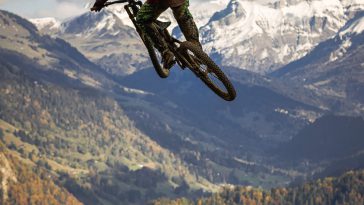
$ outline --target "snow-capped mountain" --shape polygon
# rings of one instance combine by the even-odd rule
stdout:
[[[315,0],[311,1],[295,0],[213,0],[206,2],[192,2],[190,8],[197,24],[201,29],[201,40],[206,51],[217,61],[223,65],[241,68],[260,73],[268,73],[304,56],[321,42],[331,38],[358,12],[364,10],[364,0]],[[68,20],[60,24],[50,24],[52,28],[59,28],[58,36],[71,42],[88,57],[114,74],[126,75],[132,73],[148,64],[148,56],[122,5],[113,5],[99,13],[88,13]],[[171,31],[177,25],[169,8],[159,19],[172,21]],[[44,28],[45,21],[33,21],[40,28]],[[177,28],[173,33],[179,37],[180,33]]]
[[[44,33],[45,33],[49,34],[58,32],[60,28],[61,24],[61,22],[55,18],[49,17],[45,18],[39,18],[29,19],[30,21],[31,22],[37,26],[38,30]]]
[[[99,13],[95,13],[89,12],[77,17],[64,21],[61,25],[60,33],[69,34],[81,34],[85,36],[83,37],[93,36],[97,35],[104,38],[108,38],[122,35],[124,37],[130,37],[136,34],[134,31],[126,25],[124,23],[118,16],[108,10],[104,10]]]
[[[230,1],[224,0],[209,0],[211,1],[195,2],[191,2],[191,4],[189,8],[191,13],[192,13],[194,20],[198,28],[200,28],[208,23],[213,15],[217,12],[222,10],[226,7],[229,2]],[[172,12],[169,11],[164,18],[169,20],[173,22],[173,35],[177,37],[178,38],[184,38],[181,31],[178,26],[177,23],[174,18]]]
[[[77,17],[68,20],[62,23],[58,36],[65,39],[70,42],[89,58],[94,62],[100,65],[108,72],[112,74],[123,75],[130,74],[144,67],[147,61],[147,53],[135,30],[135,29],[124,23],[126,21],[110,10],[103,10],[102,12],[98,13],[89,12]]]
[[[298,85],[308,88],[323,98],[327,97],[332,107],[337,111],[354,114],[360,114],[364,113],[364,40],[364,12],[359,13],[342,28],[335,37],[321,43],[303,58],[293,62],[271,74],[286,81],[291,81]]]
[[[146,51],[135,30],[133,24],[129,18],[122,4],[118,4],[106,8],[99,13],[88,12],[82,15],[60,22],[52,18],[30,19],[42,32],[54,35],[62,38],[70,42],[74,46],[78,48],[81,52],[94,62],[100,64],[104,69],[113,74],[123,75],[127,75],[149,66],[149,58]],[[191,2],[190,9],[193,14],[197,25],[200,27],[207,23],[214,12],[218,11],[226,7],[228,2],[224,0],[215,0],[208,2]],[[178,25],[174,18],[171,9],[169,9],[161,15],[160,20],[165,21],[171,21],[170,32]]]
[[[191,12],[196,23],[198,27],[200,27],[206,25],[209,21],[211,17],[215,13],[224,9],[228,5],[229,1],[225,0],[210,0],[212,1],[202,2],[198,2],[194,3],[191,1],[192,3],[190,7]]]
[[[363,34],[364,30],[364,10],[359,16],[351,20],[347,25],[343,27],[336,37],[334,38],[339,44],[340,45],[337,50],[333,51],[330,55],[330,57],[329,61],[331,62],[339,60],[344,57],[344,56],[350,48],[356,47],[353,44],[353,39],[362,34]]]
[[[223,0],[213,0],[209,1],[197,2],[190,1],[191,5],[189,7],[190,12],[191,12],[198,27],[201,27],[205,25],[209,21],[211,17],[214,13],[223,9],[227,6],[228,2],[229,1]],[[130,27],[134,27],[127,14],[125,11],[123,6],[117,5],[116,5],[106,8],[106,10],[111,12],[115,15],[120,19],[121,19],[124,24],[130,26]],[[171,30],[177,26],[177,23],[174,17],[171,9],[168,9],[158,18],[163,21],[168,21],[172,22],[172,23],[169,29]]]
[[[104,10],[99,13],[88,12],[77,17],[66,20],[61,24],[59,32],[56,35],[69,41],[72,45],[76,47],[85,55],[94,62],[100,65],[111,74],[124,75],[130,74],[140,69],[145,67],[148,59],[147,53],[134,28],[123,22],[129,22],[118,13],[108,10]]]
[[[223,64],[250,70],[261,73],[266,73],[274,70],[292,61],[302,57],[319,43],[335,35],[339,30],[355,13],[364,9],[364,0],[325,0],[303,1],[298,0],[286,1],[282,0],[278,1],[258,0],[259,1],[241,0],[231,0],[226,9],[222,10],[213,16],[208,24],[201,29],[203,43],[206,49],[218,60]]]

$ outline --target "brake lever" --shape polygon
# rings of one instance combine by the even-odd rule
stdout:
[[[100,11],[104,8],[114,4],[123,3],[125,3],[129,1],[130,0],[117,0],[119,1],[107,2],[101,7],[99,11]],[[97,7],[93,7],[92,6],[91,11],[95,11],[97,12],[99,8]]]

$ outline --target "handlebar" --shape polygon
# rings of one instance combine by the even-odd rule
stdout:
[[[108,6],[115,4],[121,3],[125,3],[130,1],[132,0],[117,0],[119,1],[107,2],[103,5],[101,9]],[[93,7],[92,6],[91,11],[96,11],[101,8],[96,7]]]

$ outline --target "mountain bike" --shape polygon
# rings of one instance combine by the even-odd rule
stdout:
[[[188,68],[210,88],[215,93],[226,101],[233,101],[236,96],[235,88],[227,77],[216,64],[202,49],[202,48],[188,41],[183,42],[171,36],[167,28],[171,25],[171,22],[164,22],[157,20],[153,22],[160,37],[165,39],[168,45],[168,49],[175,55],[175,62],[183,69]],[[166,78],[169,76],[170,70],[163,67],[162,60],[162,56],[156,48],[148,34],[142,30],[136,21],[136,17],[139,10],[142,5],[142,2],[138,0],[120,0],[116,1],[105,3],[103,7],[106,7],[115,4],[127,3],[124,8],[129,16],[148,51],[152,63],[156,71],[161,78]],[[97,8],[91,8],[91,11],[95,11]]]

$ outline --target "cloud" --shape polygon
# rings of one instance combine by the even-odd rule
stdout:
[[[85,8],[85,0],[80,0],[76,2],[75,1],[67,0],[57,0],[57,2],[58,2],[54,8],[43,10],[37,11],[36,15],[40,17],[55,17],[61,19],[63,19],[81,14],[89,10]]]
[[[97,0],[56,0],[56,2],[61,3],[68,2],[69,3],[73,2],[71,3],[79,4],[79,3],[83,4],[89,2],[93,2]]]

